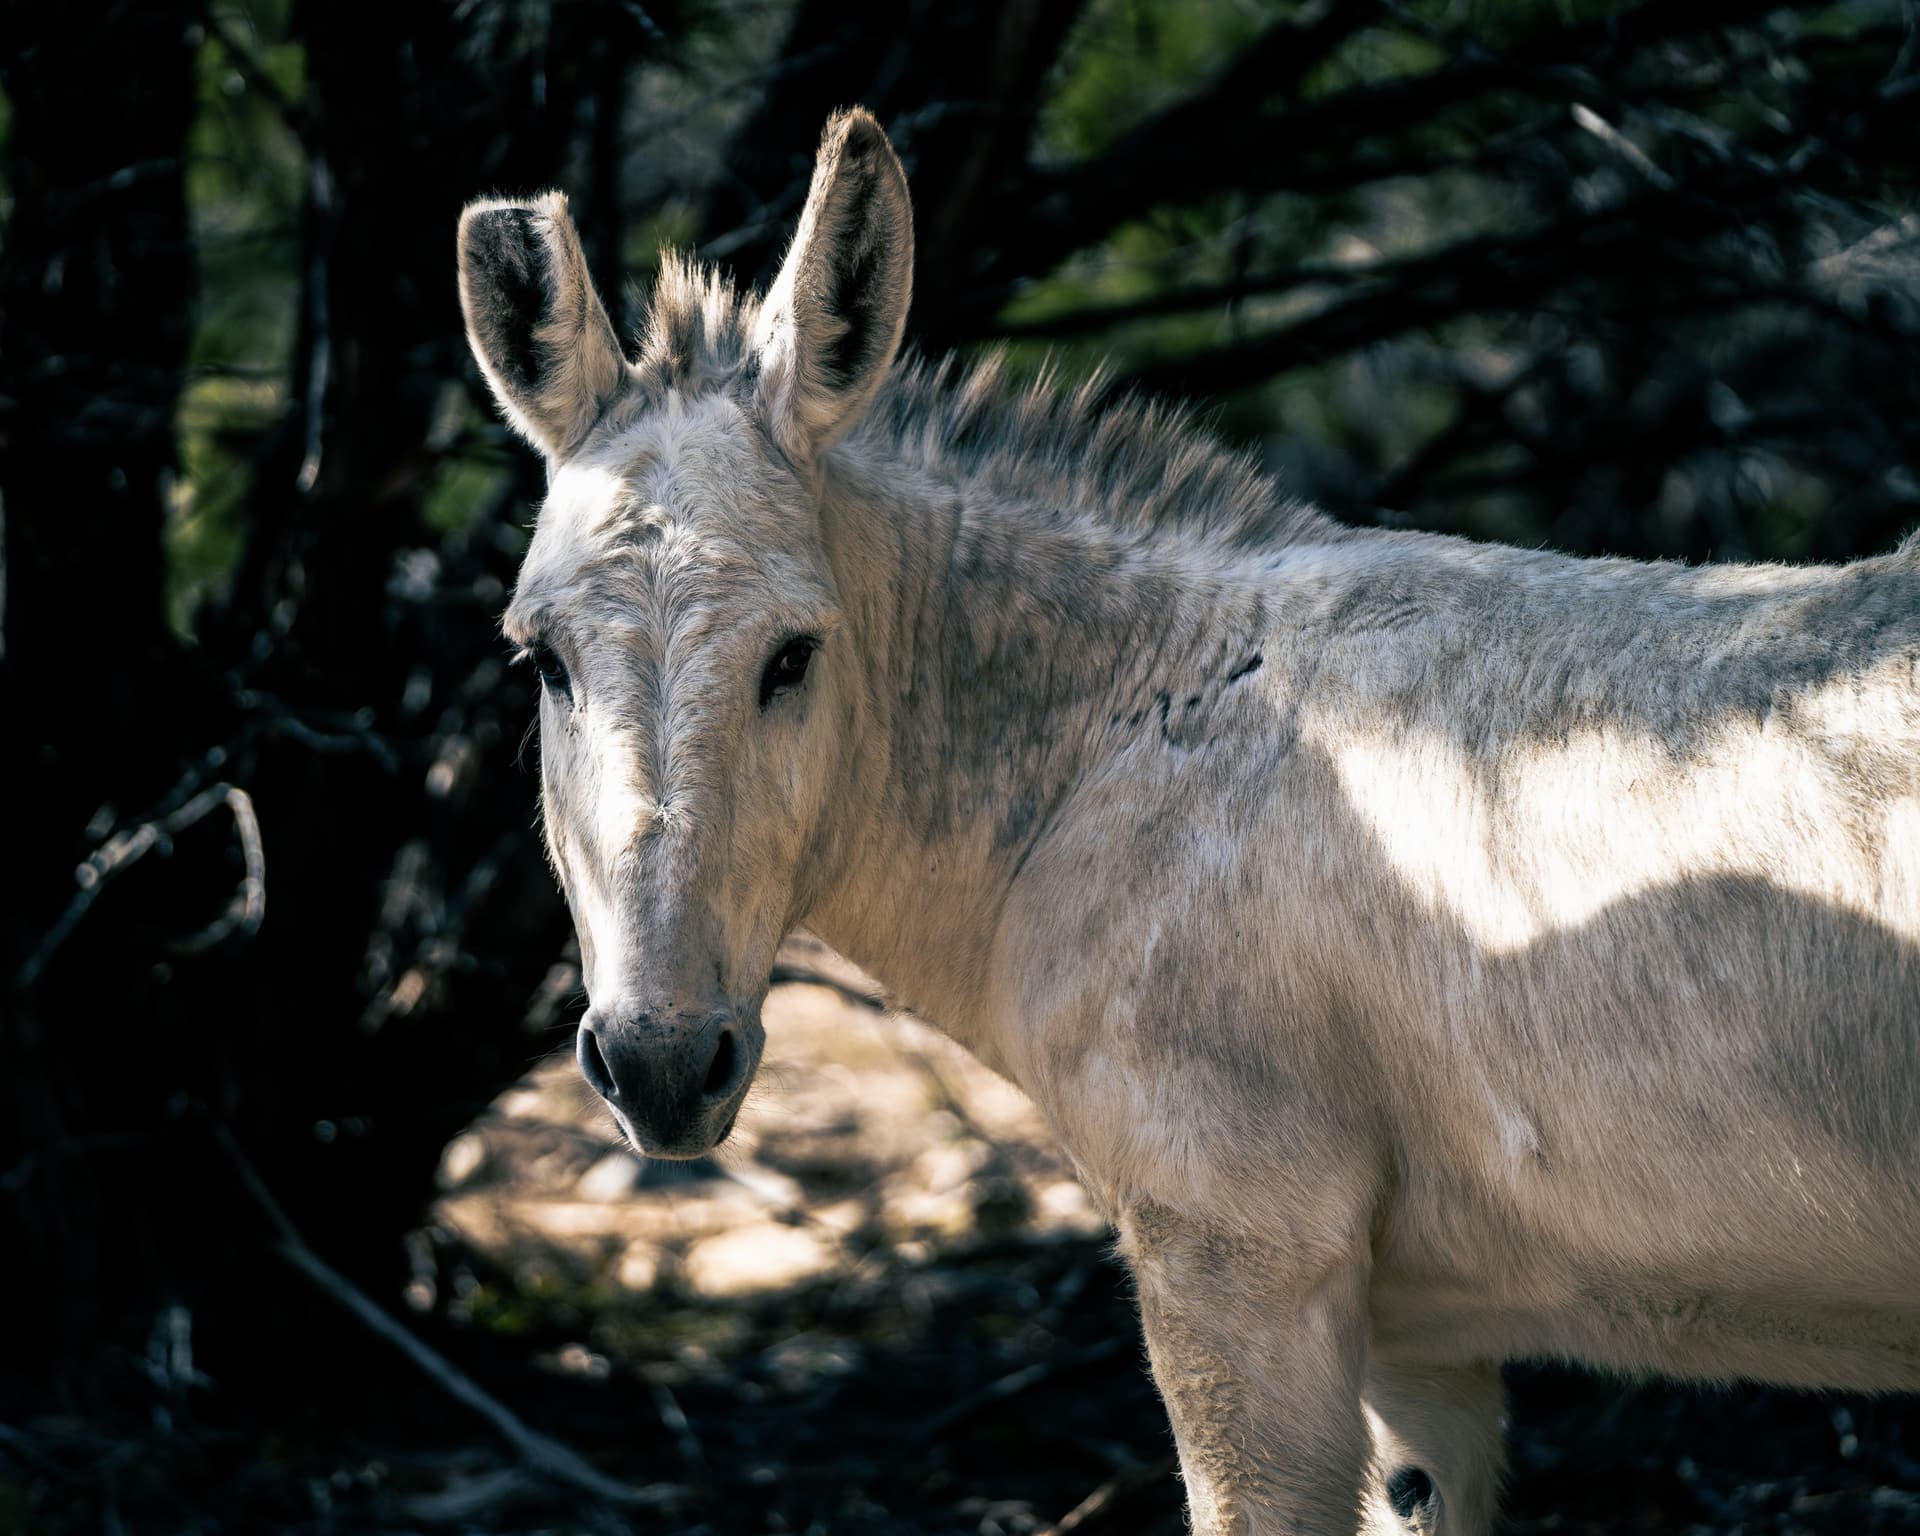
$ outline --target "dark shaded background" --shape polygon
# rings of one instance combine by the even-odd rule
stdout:
[[[564,186],[619,328],[630,331],[663,239],[764,281],[781,250],[828,110],[861,101],[885,121],[916,185],[919,263],[911,337],[929,351],[1007,341],[1020,367],[1111,359],[1118,381],[1207,401],[1223,434],[1258,445],[1291,486],[1342,517],[1621,555],[1829,560],[1888,548],[1920,506],[1919,14],[1911,0],[1780,6],[1732,0],[1018,0],[863,8],[817,0],[394,0],[380,8],[272,0],[127,0],[0,12],[0,515],[4,515],[5,910],[0,916],[0,1530],[412,1529],[359,1468],[398,1447],[468,1446],[486,1434],[284,1263],[249,1169],[334,1269],[390,1306],[445,1143],[570,1026],[569,930],[533,834],[534,781],[519,759],[533,704],[495,629],[541,487],[539,465],[498,428],[464,349],[454,288],[453,222],[471,195]],[[735,1455],[686,1468],[670,1436],[612,1438],[608,1424],[655,1420],[620,1375],[595,1386],[530,1376],[518,1346],[432,1311],[411,1325],[627,1479],[694,1487],[684,1507],[621,1513],[555,1487],[458,1515],[476,1528],[1015,1532],[1063,1512],[1101,1479],[1042,1433],[1079,1414],[1153,1468],[1165,1435],[1130,1344],[993,1417],[928,1441],[905,1432],[1009,1368],[980,1321],[1023,1315],[1079,1274],[1054,1335],[1086,1349],[1133,1328],[1123,1286],[1095,1248],[1023,1244],[1017,1235],[951,1254],[951,1296],[828,1403],[745,1396],[686,1404]],[[1770,1530],[1920,1529],[1913,1407],[1623,1389],[1539,1372],[1518,1376],[1516,1528]],[[1164,1470],[1101,1517],[1116,1529],[1177,1528]],[[798,1297],[754,1320],[777,1336],[818,1300]],[[886,1291],[836,1303],[889,1317]]]

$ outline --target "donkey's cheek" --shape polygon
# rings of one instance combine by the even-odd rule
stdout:
[[[814,680],[794,746],[783,758],[780,787],[785,821],[793,833],[796,848],[808,842],[811,831],[828,806],[833,786],[848,782],[847,761],[855,723],[835,678],[831,676]]]

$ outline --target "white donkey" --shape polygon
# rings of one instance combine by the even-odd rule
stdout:
[[[858,111],[830,123],[786,265],[763,299],[669,260],[635,359],[625,356],[593,291],[563,198],[473,204],[459,228],[461,287],[471,345],[508,419],[547,455],[551,484],[504,627],[538,667],[545,836],[578,928],[591,1007],[578,1033],[579,1064],[640,1149],[670,1158],[702,1154],[727,1137],[762,1054],[760,1010],[777,944],[804,922],[1033,1096],[1120,1235],[1199,1532],[1487,1531],[1501,1474],[1501,1360],[1558,1356],[1625,1371],[1893,1391],[1920,1389],[1920,547],[1839,567],[1682,567],[1563,556],[1335,525],[1166,412],[971,369],[896,362],[910,292],[911,217],[903,171],[878,125]]]

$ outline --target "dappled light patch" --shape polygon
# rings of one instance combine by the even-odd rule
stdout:
[[[681,1261],[681,1272],[688,1289],[707,1297],[727,1297],[781,1289],[819,1278],[840,1266],[835,1246],[830,1240],[806,1228],[759,1220],[691,1243]]]

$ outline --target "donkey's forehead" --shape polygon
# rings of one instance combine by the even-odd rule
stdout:
[[[810,564],[811,523],[802,486],[731,399],[715,396],[688,402],[670,395],[666,403],[622,422],[556,471],[541,510],[506,623],[509,634],[536,627],[540,613],[582,598],[619,599],[636,582],[656,589],[662,576],[713,586],[733,586]]]
[[[799,486],[734,399],[721,393],[688,400],[671,390],[663,404],[618,416],[586,450],[562,466],[552,480],[535,542],[551,528],[553,542],[643,545],[671,526],[681,526],[710,539],[757,543],[792,519],[784,515],[798,499]]]

